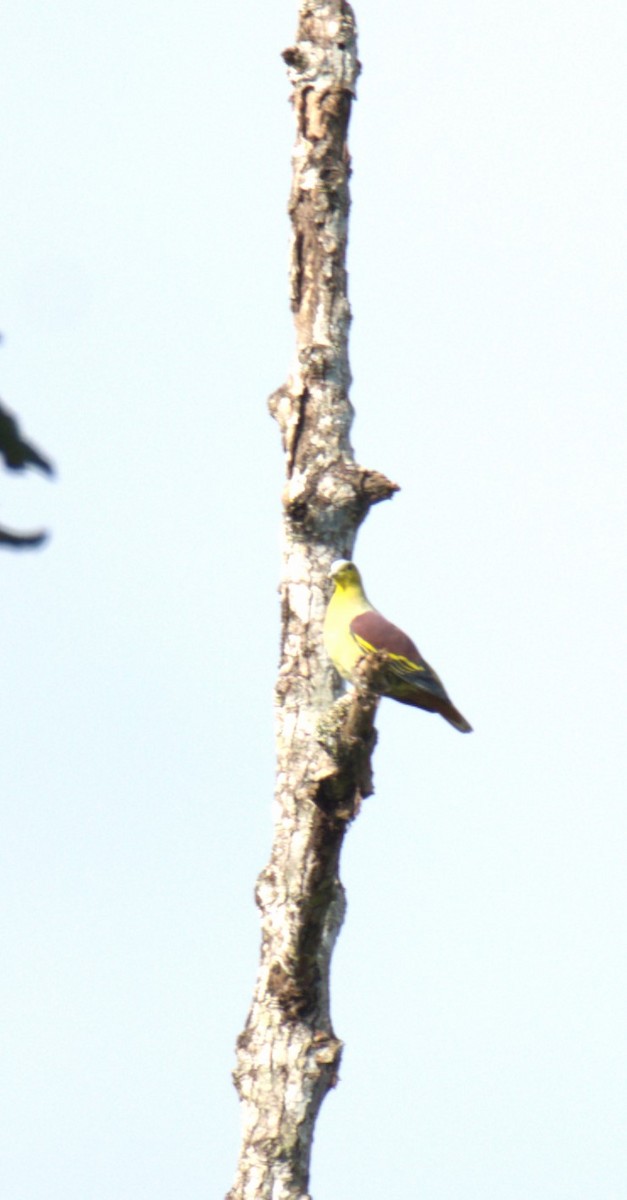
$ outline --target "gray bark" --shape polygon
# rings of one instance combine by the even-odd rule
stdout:
[[[243,1134],[236,1179],[227,1200],[308,1200],[310,1152],[316,1118],[325,1093],[337,1082],[342,1045],[332,1028],[329,1000],[329,963],[346,905],[339,874],[340,851],[347,827],[371,789],[370,756],[373,748],[376,699],[366,679],[347,697],[322,647],[322,623],[328,596],[328,570],[333,559],[351,556],[357,530],[372,504],[391,496],[397,487],[382,475],[356,465],[349,439],[353,412],[349,399],[348,333],[350,320],[345,262],[348,224],[350,163],[345,139],[359,70],[354,16],[345,0],[303,0],[296,42],[284,55],[293,89],[296,132],[289,211],[292,225],[290,287],[298,356],[290,379],[269,399],[270,410],[281,430],[285,455],[280,667],[276,689],[277,753],[276,822],[270,861],[257,880],[256,900],[261,912],[262,934],[259,972],[245,1029],[239,1037],[234,1078],[242,1104]]]

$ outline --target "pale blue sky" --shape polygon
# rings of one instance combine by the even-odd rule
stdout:
[[[413,636],[477,731],[465,739],[438,720],[385,701],[380,710],[375,789],[347,840],[342,870],[350,907],[333,966],[335,1032],[347,1042],[340,1084],[323,1105],[310,1181],[315,1200],[586,1200],[627,1196],[626,592],[627,9],[583,1],[361,4],[357,8],[363,69],[351,135],[354,169],[350,259],[356,455],[403,485],[399,496],[371,513],[356,553],[372,600]],[[0,477],[0,520],[54,531],[45,552],[1,555],[3,646],[0,879],[2,920],[0,1194],[10,1200],[204,1200],[227,1192],[237,1152],[240,1113],[229,1077],[256,970],[258,929],[252,886],[269,853],[273,767],[272,693],[278,646],[279,499],[283,467],[265,396],[285,379],[293,351],[286,285],[291,114],[281,50],[294,39],[296,5],[103,4],[4,2],[0,43],[0,127],[3,169],[0,292],[0,395],[59,468],[58,482]]]

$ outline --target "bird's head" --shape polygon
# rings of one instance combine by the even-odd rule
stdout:
[[[357,588],[361,589],[362,585],[360,574],[354,563],[347,560],[341,559],[333,562],[330,569],[330,577],[334,582],[336,587],[342,589]]]

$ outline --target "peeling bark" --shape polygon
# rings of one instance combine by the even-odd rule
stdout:
[[[377,663],[365,668],[354,692],[347,696],[322,647],[322,624],[329,591],[329,567],[334,558],[351,558],[356,534],[371,505],[390,497],[398,488],[381,474],[356,464],[349,438],[353,412],[349,399],[348,335],[350,320],[345,262],[348,224],[350,161],[345,140],[359,68],[354,17],[346,0],[303,0],[296,43],[283,54],[293,88],[296,134],[289,212],[292,224],[290,290],[296,335],[297,360],[290,379],[270,397],[269,408],[281,431],[287,471],[283,497],[283,564],[281,586],[281,656],[276,692],[277,764],[275,835],[269,864],[259,875],[256,892],[262,926],[260,967],[248,1020],[238,1042],[235,1081],[242,1103],[243,1135],[236,1180],[226,1200],[308,1200],[309,1162],[315,1121],[324,1096],[337,1081],[342,1047],[332,1028],[329,1000],[329,960],[343,920],[346,899],[339,877],[339,858],[345,831],[372,787],[370,760],[376,737],[374,726],[377,698],[369,684]]]

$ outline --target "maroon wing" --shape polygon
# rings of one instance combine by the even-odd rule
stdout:
[[[470,725],[452,703],[437,674],[424,659],[411,639],[399,628],[375,611],[367,611],[354,618],[349,627],[357,642],[366,654],[373,650],[387,654],[386,668],[383,675],[385,686],[384,693],[403,703],[439,713],[460,731],[467,732],[471,730]]]

